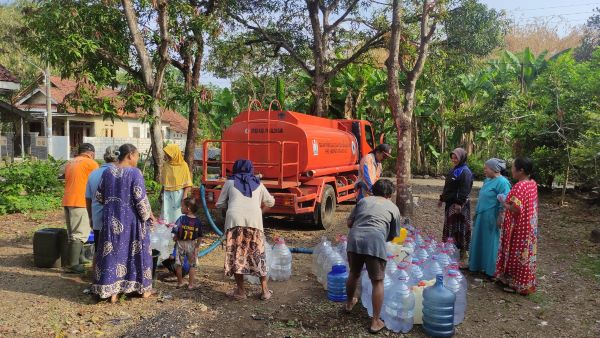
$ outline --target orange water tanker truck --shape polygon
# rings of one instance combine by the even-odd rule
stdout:
[[[358,179],[359,160],[375,147],[375,140],[371,124],[366,120],[328,119],[285,110],[262,110],[257,103],[259,109],[242,111],[223,132],[221,140],[207,140],[203,142],[202,182],[205,187],[205,199],[209,209],[214,209],[220,193],[220,189],[232,172],[232,168],[235,161],[242,158],[251,160],[254,164],[255,172],[275,199],[275,204],[267,213],[271,215],[298,216],[304,217],[314,225],[325,229],[332,225],[337,203],[356,200],[355,184]],[[208,150],[215,147],[221,149],[220,159],[208,159]]]

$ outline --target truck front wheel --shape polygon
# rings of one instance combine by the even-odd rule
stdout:
[[[316,204],[315,211],[313,217],[314,223],[323,229],[327,230],[333,225],[336,206],[336,197],[334,189],[331,185],[325,185],[322,194],[321,202]]]

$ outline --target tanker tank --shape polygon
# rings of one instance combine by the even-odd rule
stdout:
[[[222,143],[224,158],[222,159],[228,163],[227,170],[230,174],[233,161],[242,158],[253,160],[256,173],[267,179],[275,179],[280,176],[281,172],[280,160],[281,156],[281,147],[283,147],[283,177],[293,177],[299,174],[306,176],[316,176],[356,170],[358,161],[358,146],[355,136],[341,123],[337,121],[289,111],[244,111],[234,119],[232,125],[224,130],[222,139],[227,141]],[[281,145],[273,141],[281,141]]]

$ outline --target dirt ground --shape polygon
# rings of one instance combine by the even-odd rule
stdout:
[[[47,213],[0,216],[0,337],[28,336],[32,337],[47,336],[202,337],[367,337],[367,313],[359,304],[350,315],[343,314],[340,305],[327,301],[325,292],[311,273],[311,256],[304,254],[294,254],[292,279],[285,282],[270,282],[274,295],[270,301],[263,302],[254,297],[238,302],[229,299],[223,294],[232,287],[232,281],[222,276],[223,250],[219,248],[201,259],[198,273],[200,289],[195,291],[177,290],[173,282],[157,281],[155,285],[160,295],[151,299],[124,298],[117,304],[99,303],[91,296],[84,293],[90,282],[89,276],[79,277],[63,273],[58,269],[38,269],[33,266],[32,235],[39,228],[63,226],[61,211]],[[591,230],[600,227],[600,209],[575,200],[565,207],[558,208],[556,196],[542,194],[540,204],[540,236],[538,254],[538,293],[527,297],[505,293],[492,284],[481,280],[480,276],[469,274],[468,307],[465,321],[455,329],[458,337],[600,337],[600,245],[587,241]],[[345,219],[353,206],[340,205],[336,215],[336,227],[327,231],[307,230],[292,221],[269,220],[266,233],[270,242],[275,235],[283,235],[290,247],[313,247],[323,235],[333,239],[338,234],[346,234]],[[421,229],[440,238],[443,213],[434,206],[443,182],[435,180],[415,180],[414,194],[420,198],[414,222]],[[406,337],[425,337],[420,326],[416,326]],[[398,337],[405,336],[384,331],[383,336]],[[251,285],[250,290],[257,294],[258,288]],[[472,196],[477,196],[477,187]]]

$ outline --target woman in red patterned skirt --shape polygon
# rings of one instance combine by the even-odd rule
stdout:
[[[517,292],[525,296],[536,291],[536,263],[538,228],[538,206],[537,183],[530,177],[533,169],[533,162],[528,158],[518,158],[513,162],[512,173],[514,179],[518,180],[505,199],[505,207],[507,211],[502,228],[501,241],[498,256],[496,274],[498,281],[508,286],[504,290],[508,292]]]

